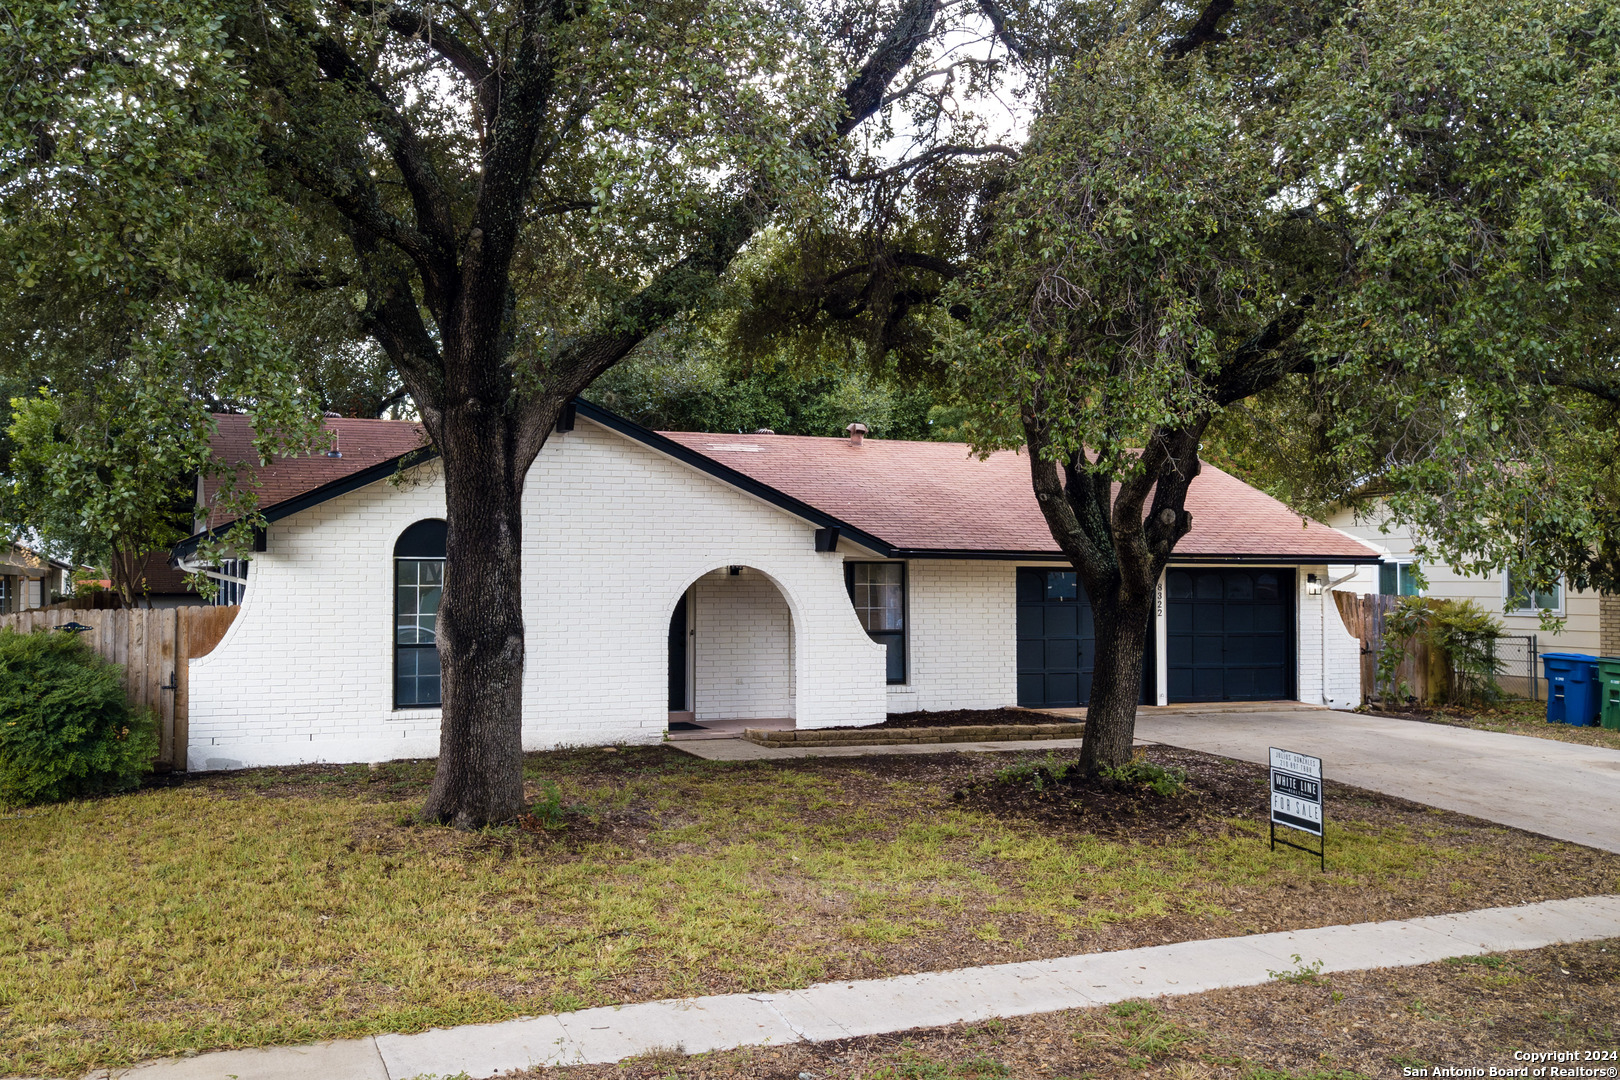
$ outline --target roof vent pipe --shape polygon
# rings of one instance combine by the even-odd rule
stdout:
[[[866,425],[857,422],[847,425],[846,429],[849,435],[851,445],[858,447],[862,445],[863,439],[868,430]]]

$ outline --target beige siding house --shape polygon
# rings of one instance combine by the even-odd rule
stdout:
[[[1595,592],[1561,588],[1509,605],[1509,585],[1502,571],[1484,575],[1467,575],[1443,564],[1416,560],[1412,536],[1404,526],[1390,524],[1382,515],[1359,516],[1347,509],[1330,516],[1326,522],[1382,550],[1385,559],[1380,566],[1360,566],[1339,589],[1361,593],[1415,594],[1445,599],[1470,600],[1500,618],[1510,635],[1536,635],[1539,651],[1571,651],[1602,655],[1620,655],[1620,597],[1604,597]],[[1541,611],[1545,609],[1565,619],[1562,631],[1550,632],[1541,629]],[[1424,583],[1420,590],[1410,568],[1419,567]]]
[[[71,569],[67,564],[48,559],[19,544],[10,544],[0,550],[0,614],[10,614],[42,607],[52,602],[53,596],[62,596],[71,591]]]

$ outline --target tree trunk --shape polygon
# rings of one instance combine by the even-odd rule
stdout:
[[[523,812],[522,694],[525,648],[521,585],[521,523],[523,479],[528,463],[517,461],[513,419],[500,406],[475,400],[460,401],[445,410],[435,436],[442,454],[447,508],[447,545],[443,596],[437,624],[442,670],[441,746],[435,778],[422,815],[425,819],[466,829],[512,820]]]
[[[1095,629],[1096,651],[1092,683],[1083,736],[1080,764],[1086,775],[1095,776],[1102,767],[1120,767],[1132,759],[1136,711],[1142,686],[1144,659],[1152,600],[1151,582],[1144,590],[1139,583],[1118,583],[1093,595],[1088,591]]]

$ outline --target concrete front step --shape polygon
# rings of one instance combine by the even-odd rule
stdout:
[[[1028,741],[1077,738],[1082,725],[1065,722],[1056,724],[954,726],[948,727],[893,728],[874,730],[776,730],[744,729],[743,738],[765,747],[781,748],[883,745],[910,745],[942,743]]]

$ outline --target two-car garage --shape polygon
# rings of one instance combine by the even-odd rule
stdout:
[[[1287,567],[1194,567],[1170,567],[1165,576],[1164,673],[1168,703],[1292,699],[1296,694],[1295,570]],[[1095,638],[1089,605],[1073,571],[1049,568],[1020,567],[1017,574],[1017,622],[1018,704],[1038,708],[1076,707],[1087,703],[1095,660]],[[1143,703],[1156,701],[1157,657],[1151,652],[1145,659]],[[1149,634],[1150,644],[1160,637],[1155,626]]]

